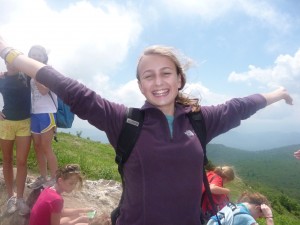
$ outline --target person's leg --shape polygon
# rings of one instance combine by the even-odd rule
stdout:
[[[45,178],[46,180],[47,176],[47,161],[44,153],[42,147],[42,141],[41,134],[36,134],[32,133],[32,135],[34,146],[35,153],[39,170],[41,176]]]
[[[53,129],[51,129],[46,132],[41,134],[41,148],[43,151],[43,153],[46,157],[48,165],[49,171],[50,171],[51,179],[55,179],[57,169],[58,169],[57,157],[56,156],[52,149],[52,142],[54,134],[54,127],[51,128]]]
[[[19,210],[19,215],[26,215],[30,213],[30,209],[26,203],[23,197],[25,186],[26,179],[27,175],[27,160],[31,142],[31,136],[27,136],[21,137],[23,136],[19,137],[16,137],[16,159],[17,171],[16,178],[17,198],[17,202],[16,202],[18,211]]]
[[[16,137],[16,161],[17,171],[16,178],[17,194],[17,198],[23,198],[23,196],[25,185],[27,174],[27,160],[30,148],[31,141],[31,137],[30,136],[27,136],[23,137]]]
[[[14,195],[13,186],[14,177],[13,174],[13,152],[14,140],[6,140],[0,139],[0,145],[2,150],[3,160],[3,174],[8,198],[10,198]]]
[[[8,197],[8,199],[6,205],[6,213],[10,214],[15,212],[17,208],[16,207],[16,198],[14,195],[14,185],[13,164],[13,152],[14,140],[6,140],[0,139],[0,145],[2,150],[3,160],[3,173],[5,184],[6,189]]]

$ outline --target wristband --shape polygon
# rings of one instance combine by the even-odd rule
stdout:
[[[264,217],[267,219],[268,218],[273,218],[273,216]]]
[[[12,64],[12,63],[15,59],[17,57],[20,55],[24,54],[23,53],[17,50],[13,49],[11,49],[5,56],[5,61],[10,64]]]

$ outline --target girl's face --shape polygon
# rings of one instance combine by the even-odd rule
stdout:
[[[58,180],[58,184],[62,193],[63,192],[69,193],[73,191],[76,187],[77,184],[79,180],[77,175],[75,174],[73,175],[72,175],[68,178],[64,180],[65,179],[59,178]]]
[[[44,53],[40,50],[36,48],[34,48],[30,50],[30,55],[29,57],[43,63],[45,63],[46,59]]]
[[[178,90],[181,86],[181,77],[177,74],[176,67],[173,61],[167,57],[153,54],[154,55],[147,55],[143,56],[140,62],[138,67],[139,81],[138,80],[139,87],[142,93],[146,98],[148,102],[155,106],[159,109],[165,114],[170,115],[174,115],[174,109],[175,99],[178,93]]]

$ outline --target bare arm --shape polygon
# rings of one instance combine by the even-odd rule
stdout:
[[[274,91],[269,93],[262,94],[263,98],[264,96],[267,102],[267,106],[268,105],[272,104],[281,100],[285,100],[286,103],[290,105],[294,104],[293,103],[293,100],[291,96],[289,94],[285,88],[281,87]]]
[[[51,223],[49,224],[54,225],[60,225],[60,223],[61,213],[51,213]]]
[[[212,194],[223,194],[228,195],[230,192],[231,191],[227,188],[220,187],[214,184],[210,184],[210,187]]]
[[[80,208],[76,209],[70,208],[64,208],[62,212],[62,216],[61,214],[62,217],[71,216],[77,216],[77,215],[93,211],[93,208]]]
[[[60,221],[60,225],[66,225],[83,224],[88,224],[90,221],[89,217],[87,216],[87,212],[89,212],[93,210],[92,208],[77,208],[79,209],[64,208],[62,212],[62,213]]]

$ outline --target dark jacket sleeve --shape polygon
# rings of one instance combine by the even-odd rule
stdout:
[[[259,94],[255,94],[247,97],[241,98],[235,98],[230,100],[223,104],[215,106],[205,106],[201,107],[202,112],[204,117],[207,131],[207,143],[211,141],[215,137],[230,130],[231,129],[236,127],[240,125],[241,121],[246,119],[257,112],[260,109],[264,108],[266,105],[266,100],[263,96]]]
[[[111,144],[115,147],[117,142],[117,138],[118,138],[127,109],[124,105],[114,103],[107,100],[103,98],[95,92],[78,82],[61,74],[50,66],[46,66],[39,70],[36,77],[37,81],[49,88],[52,91],[67,104],[70,106],[72,112],[77,115],[80,119],[86,120],[92,125],[106,133]]]

